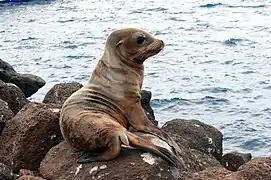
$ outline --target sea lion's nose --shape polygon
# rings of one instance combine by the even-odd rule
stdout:
[[[164,40],[159,40],[160,48],[161,49],[163,49],[165,45],[166,44],[162,41]]]

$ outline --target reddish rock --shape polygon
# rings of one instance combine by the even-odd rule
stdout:
[[[245,153],[235,152],[231,152],[229,153],[228,153],[224,155],[223,156],[222,163],[225,168],[231,171],[237,171],[240,166],[246,163],[251,160],[252,156],[251,153]]]
[[[73,152],[74,150],[65,142],[63,142],[58,145],[52,148],[45,157],[41,163],[40,172],[44,178],[48,179],[57,180],[80,180],[85,179],[116,180],[123,179],[121,180],[144,179],[157,179],[163,175],[163,179],[174,179],[171,171],[168,166],[168,164],[160,159],[156,159],[156,164],[151,165],[144,161],[143,162],[141,155],[143,153],[138,150],[122,150],[121,154],[115,159],[111,161],[103,162],[97,162],[85,164],[76,164],[76,156]]]
[[[19,174],[19,176],[34,176],[34,172],[30,170],[26,169],[20,169]]]
[[[1,99],[0,100],[0,136],[1,134],[1,133],[4,128],[7,121],[11,119],[14,115],[14,114],[10,108],[9,107],[7,103]]]
[[[239,168],[238,171],[234,172],[227,170],[224,168],[213,168],[205,170],[200,172],[192,173],[184,173],[182,179],[185,180],[271,180],[271,157],[258,157],[253,159]]]
[[[33,176],[29,175],[24,175],[26,176],[22,176],[17,179],[20,180],[46,180],[44,178],[40,177]]]
[[[18,180],[45,180],[44,178],[34,175],[38,173],[34,173],[34,172],[27,169],[21,169],[19,173],[19,177]]]
[[[0,137],[0,158],[4,163],[12,168],[17,173],[20,169],[27,169],[34,170],[38,168],[41,161],[50,148],[59,143],[62,139],[59,126],[59,109],[57,109],[52,105],[31,102],[26,105],[18,112],[16,116],[8,122]]]
[[[212,168],[202,171],[193,173],[189,172],[185,172],[182,174],[180,179],[183,180],[225,180],[225,179],[229,174],[230,176],[231,171],[227,170],[224,168]],[[241,180],[240,178],[239,180]]]
[[[29,102],[26,98],[24,94],[21,90],[20,88],[13,84],[9,83],[4,83],[4,82],[0,80],[0,99],[8,103],[9,108],[13,111],[14,114],[18,114],[17,113],[23,106]]]
[[[222,138],[223,138],[222,134],[219,130],[212,126],[203,123],[197,120],[188,120],[178,119],[174,119],[170,121],[169,121],[163,125],[162,129],[163,129],[168,132],[171,137],[175,139],[178,145],[189,147],[189,148],[198,150],[206,154],[212,154],[220,163],[222,159]]]
[[[179,170],[175,168],[170,167],[166,161],[154,155],[138,150],[131,150],[123,149],[116,159],[104,162],[97,162],[81,165],[76,163],[76,159],[77,155],[73,153],[74,150],[65,142],[63,142],[52,148],[47,154],[41,163],[40,172],[44,178],[48,179],[57,180],[64,179],[68,180],[95,179],[105,180],[110,179],[124,179],[122,180],[145,179],[153,180],[162,179],[175,179],[175,177],[179,176],[181,171],[199,171],[211,167],[221,167],[220,163],[212,156],[207,155],[199,151],[180,146],[181,152],[180,156],[182,160],[181,168]],[[157,137],[151,135],[147,135],[143,138],[150,140],[151,136],[155,138],[157,143]],[[151,165],[146,162],[148,160],[149,163],[155,163]],[[104,169],[100,167],[107,167]]]
[[[262,180],[271,180],[271,157],[257,157],[246,163],[238,168],[238,171],[231,174],[228,178],[228,180],[235,180],[246,179],[251,180],[249,179]]]
[[[71,82],[73,83],[60,83],[53,86],[47,93],[44,98],[43,103],[49,103],[58,104],[62,106],[62,105],[68,97],[76,91],[80,89],[80,88],[84,86],[82,84],[75,82]]]

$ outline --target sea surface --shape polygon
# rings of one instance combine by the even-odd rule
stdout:
[[[62,0],[36,1],[21,3],[0,3],[0,58],[10,63],[18,72],[35,74],[46,80],[47,84],[29,99],[41,102],[47,91],[56,83],[76,81],[85,84],[94,67],[102,54],[106,37],[114,30],[123,27],[140,27],[157,37],[163,39],[166,45],[162,53],[146,61],[145,66],[145,78],[143,88],[152,92],[152,106],[160,126],[169,120],[175,118],[196,119],[215,126],[224,134],[224,152],[236,150],[244,152],[250,152],[254,156],[271,156],[271,1],[255,0],[223,0],[219,1],[203,0],[136,0]]]

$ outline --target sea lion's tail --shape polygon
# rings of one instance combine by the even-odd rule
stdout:
[[[127,131],[125,134],[127,135],[129,141],[129,145],[136,148],[144,150],[148,152],[151,152],[163,158],[169,162],[169,163],[178,168],[180,168],[180,159],[167,149],[162,147],[157,146],[150,141],[144,139],[131,132]]]

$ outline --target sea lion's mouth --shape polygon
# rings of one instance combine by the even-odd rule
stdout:
[[[165,46],[163,41],[158,39],[156,39],[156,40],[139,53],[136,59],[136,60],[138,63],[142,63],[147,59],[157,54],[162,50],[163,50],[164,46]]]

